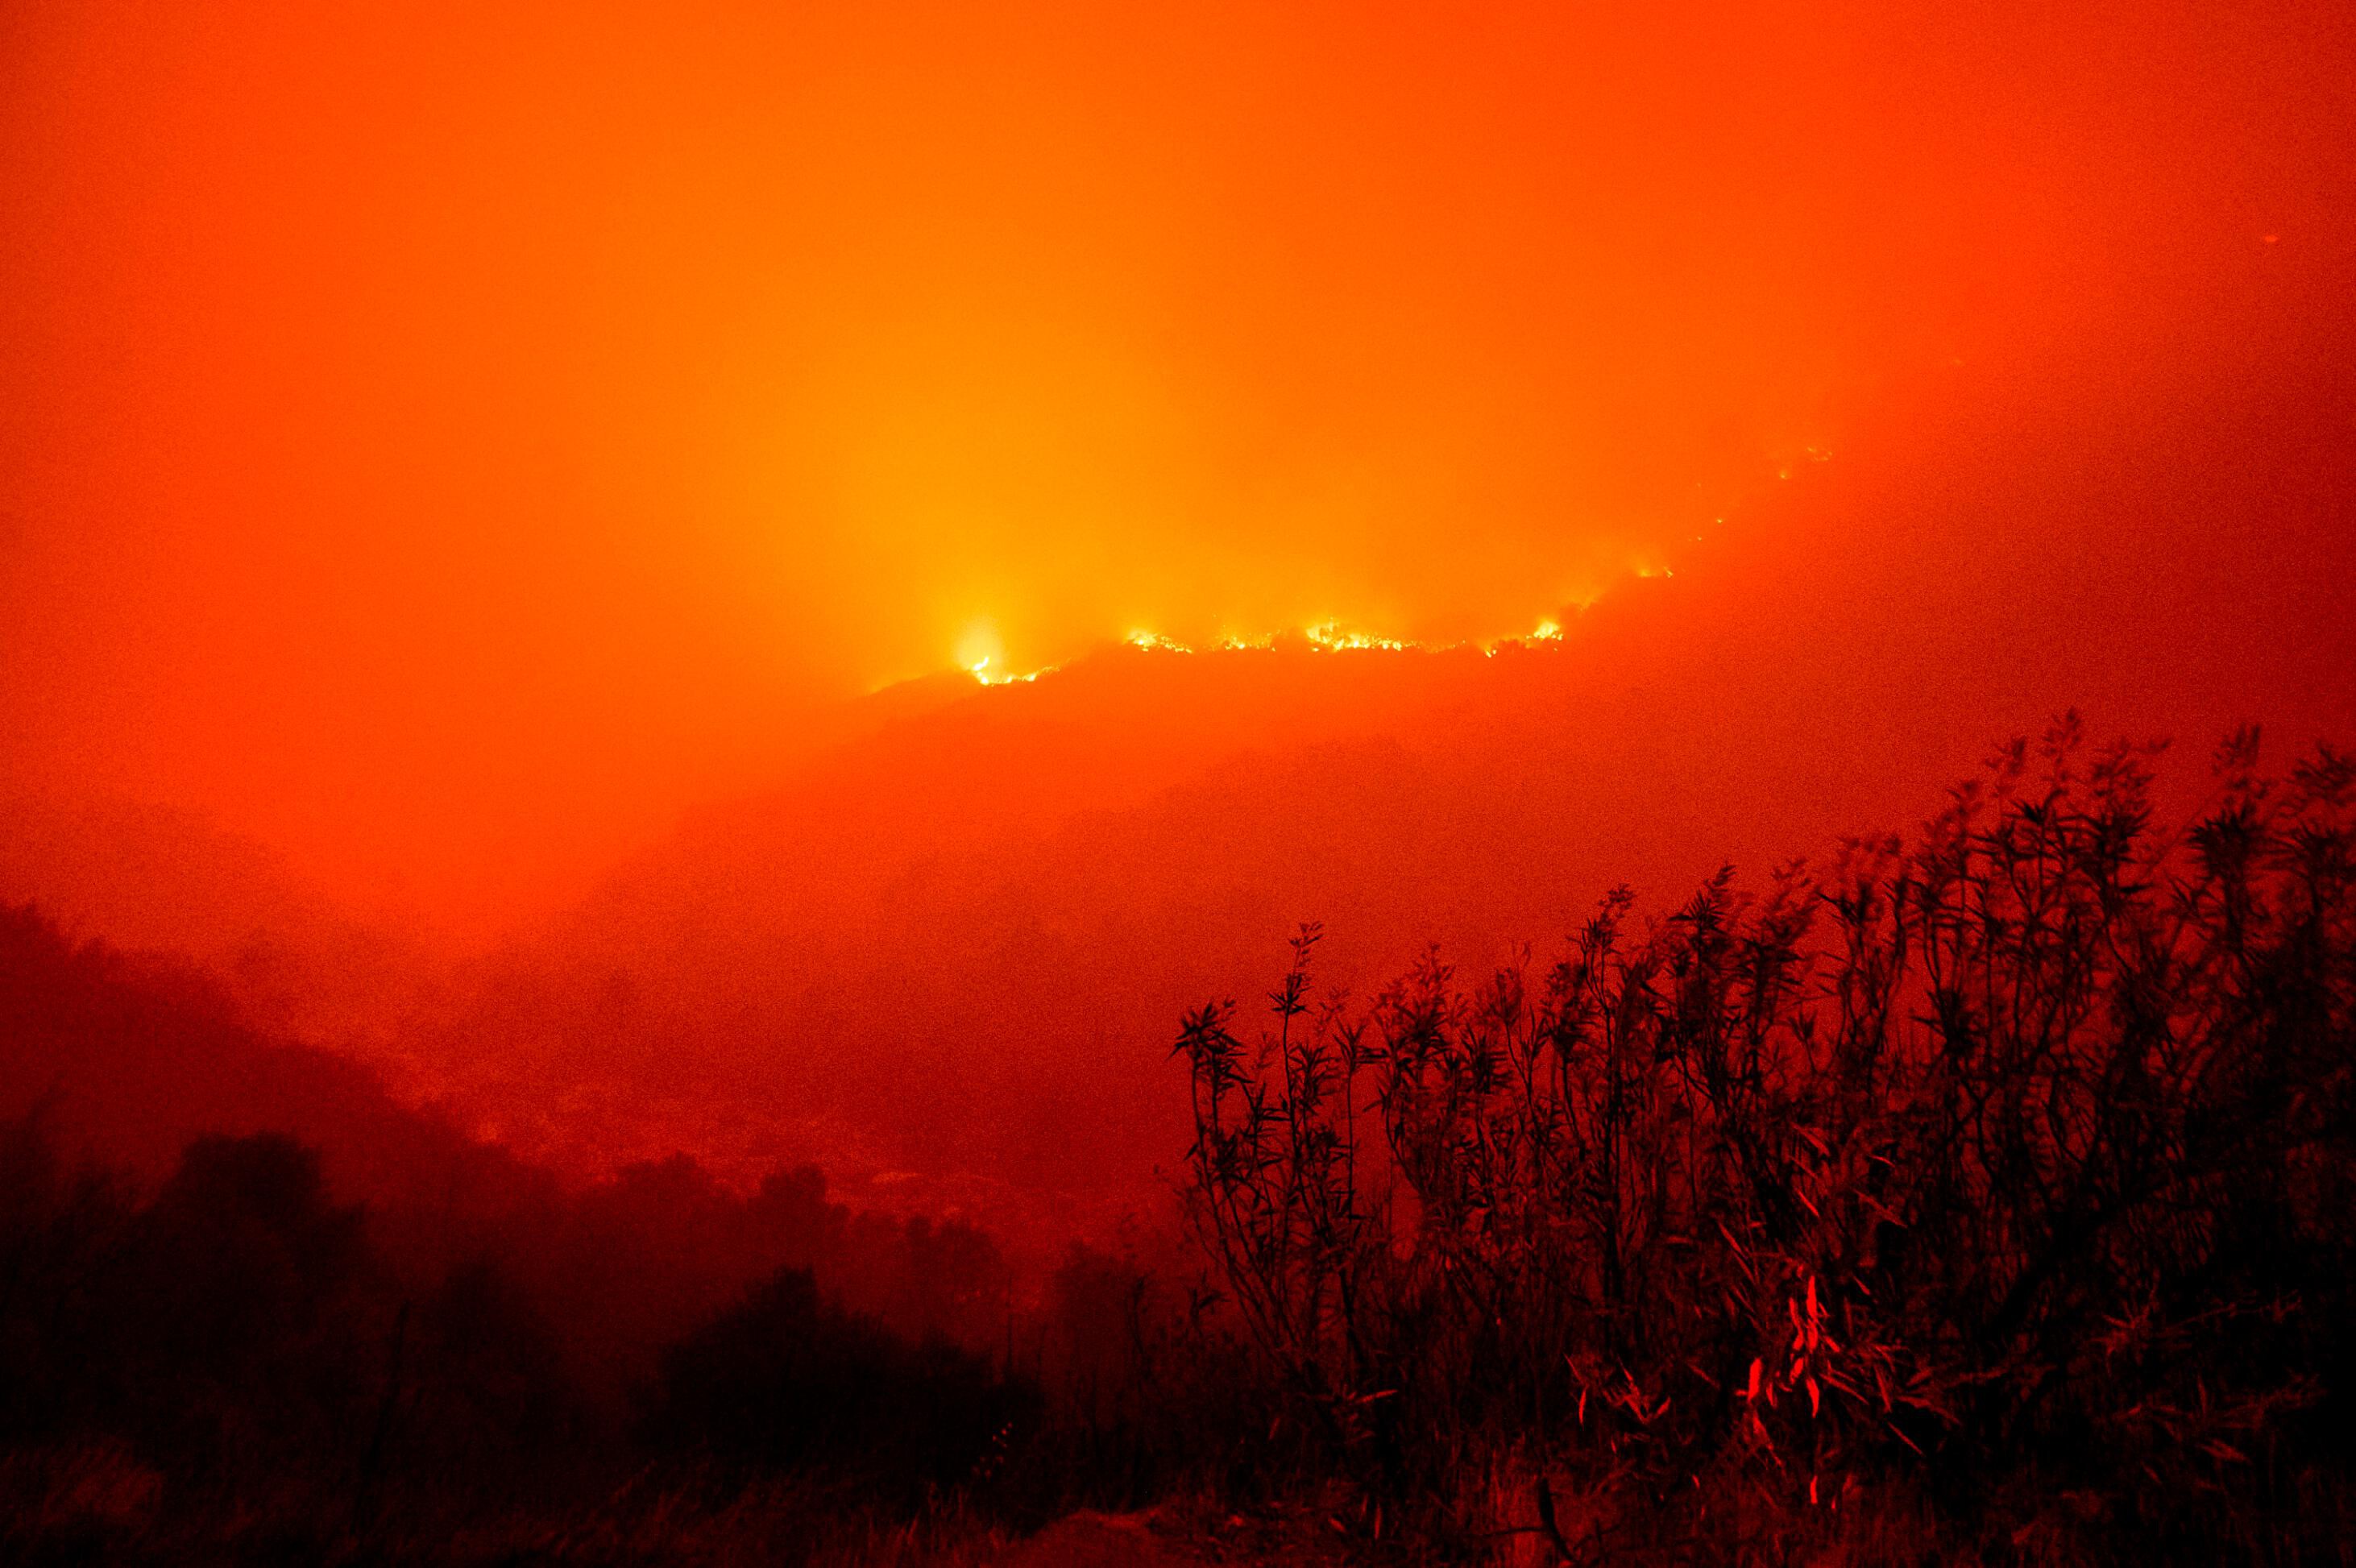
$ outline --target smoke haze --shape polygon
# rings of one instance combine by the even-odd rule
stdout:
[[[13,7],[0,39],[0,643],[5,782],[20,793],[154,800],[262,842],[338,902],[478,943],[562,905],[697,801],[763,787],[841,732],[844,699],[984,655],[1027,671],[1143,628],[1195,644],[1320,623],[1436,641],[1519,634],[1640,572],[1676,568],[1719,526],[1770,528],[1783,472],[1892,461],[1957,406],[2014,410],[2012,432],[2347,358],[2351,53],[2335,7],[2146,7],[2064,17],[2036,7],[1682,6],[1619,19],[1546,9],[1195,7],[1178,17],[1077,5],[841,7],[430,6],[321,15],[293,5],[142,11],[61,1]],[[2193,618],[2289,637],[2244,563],[2345,585],[2344,553],[2255,514],[2212,574],[2175,580]],[[2089,494],[2045,546],[2148,565],[2137,508]],[[1871,554],[1900,536],[1894,513],[1844,546]]]

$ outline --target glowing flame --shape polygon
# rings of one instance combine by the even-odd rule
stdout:
[[[1051,672],[1054,667],[1020,673],[1011,672],[994,673],[989,669],[992,661],[991,657],[985,657],[965,667],[982,686],[998,686],[1035,682],[1042,674]]]
[[[1328,650],[1379,650],[1399,651],[1420,649],[1424,645],[1400,640],[1382,638],[1361,632],[1342,632],[1336,620],[1329,620],[1304,628],[1304,634],[1314,647]]]
[[[1385,652],[1443,653],[1475,650],[1490,659],[1507,650],[1533,650],[1562,645],[1567,638],[1565,621],[1551,617],[1539,620],[1530,631],[1513,636],[1429,643],[1350,628],[1337,617],[1305,625],[1297,636],[1312,653]],[[1055,665],[1019,673],[1004,668],[1004,652],[996,632],[988,622],[975,622],[958,644],[958,664],[981,685],[991,687],[1033,682],[1056,670]],[[1229,629],[1205,648],[1210,653],[1272,650],[1287,645],[1296,633],[1252,634]],[[1193,656],[1197,649],[1146,628],[1132,628],[1120,638],[1120,645],[1144,652]],[[1657,561],[1637,558],[1627,562],[1627,575],[1633,578],[1675,577],[1674,569]],[[1566,601],[1566,612],[1586,610],[1605,590],[1578,594]]]
[[[1494,657],[1503,648],[1526,648],[1562,642],[1566,632],[1560,620],[1544,618],[1528,633],[1515,637],[1430,643],[1344,628],[1337,618],[1304,626],[1301,634],[1312,652],[1335,653],[1365,651],[1440,653],[1476,649],[1485,657]],[[992,687],[1032,682],[1057,669],[1056,665],[1019,673],[1001,668],[1002,652],[995,634],[987,624],[977,624],[959,645],[960,666],[981,685]],[[1146,652],[1193,655],[1195,648],[1147,628],[1132,628],[1121,639],[1122,645]],[[1229,631],[1210,647],[1213,652],[1267,651],[1278,647],[1280,634],[1249,636]],[[1638,566],[1634,575],[1653,575],[1655,568]]]

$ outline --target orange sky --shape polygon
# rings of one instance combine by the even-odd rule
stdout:
[[[363,900],[402,893],[441,918],[494,920],[570,886],[689,800],[751,780],[794,749],[818,703],[944,665],[984,625],[1016,668],[1054,661],[1140,624],[1194,639],[1322,620],[1440,639],[1521,630],[1636,565],[1660,563],[1814,448],[1836,454],[1890,393],[1965,361],[2038,382],[2110,360],[2163,378],[2245,348],[2243,292],[2346,299],[2355,60],[2340,5],[1510,6],[686,5],[166,5],[19,0],[0,20],[0,785],[173,800],[262,837]]]

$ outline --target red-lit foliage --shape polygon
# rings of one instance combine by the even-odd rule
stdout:
[[[1365,1006],[1312,1001],[1306,928],[1257,1047],[1234,1034],[1231,1005],[1191,1015],[1179,1042],[1194,1086],[1191,1210],[1307,1466],[1333,1466],[1395,1507],[1421,1505],[1441,1530],[1498,1527],[1462,1506],[1467,1468],[1503,1465],[1534,1479],[1543,1533],[1597,1531],[1580,1550],[1673,1541],[1716,1520],[1901,1495],[1925,1498],[1952,1520],[2069,1533],[2084,1554],[2104,1539],[2269,1557],[2328,1548],[2345,1520],[2346,1345],[2356,1152],[2356,767],[2326,751],[2277,782],[2256,773],[2252,735],[2222,748],[2214,805],[2183,832],[2154,824],[2144,754],[2121,746],[2088,759],[2072,720],[2031,754],[2017,745],[1911,840],[1857,841],[1821,875],[1792,868],[1753,896],[1720,875],[1671,918],[1632,929],[1628,894],[1613,895],[1558,963],[1462,985],[1435,957]],[[1590,1501],[1576,1529],[1558,1512],[1553,1487],[1568,1485]]]

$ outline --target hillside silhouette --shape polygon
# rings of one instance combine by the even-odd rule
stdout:
[[[2218,735],[2253,718],[2290,746],[2356,725],[2356,641],[2340,582],[2309,568],[2344,524],[2355,404],[2341,373],[2295,381],[2230,368],[2203,381],[2131,388],[2104,415],[1968,381],[1927,385],[1848,450],[1803,468],[1666,577],[1629,580],[1570,622],[1563,641],[1480,650],[1323,653],[1302,643],[1189,655],[1111,647],[1026,685],[967,691],[837,746],[773,791],[704,810],[566,915],[474,966],[403,1034],[406,1067],[562,1164],[680,1144],[752,1169],[794,1144],[839,1168],[923,1174],[969,1202],[1008,1187],[1104,1192],[1150,1181],[1148,1148],[1170,1132],[1168,1079],[1136,1045],[1195,994],[1248,989],[1255,956],[1302,918],[1325,921],[1334,980],[1371,983],[1432,941],[1476,965],[1569,924],[1608,886],[1687,886],[1729,860],[1756,874],[1865,824],[1901,828],[1980,755],[1978,736],[2029,731],[2073,703],[2135,736]]]

